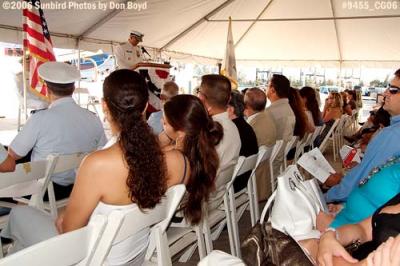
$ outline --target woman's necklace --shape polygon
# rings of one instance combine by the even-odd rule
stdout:
[[[397,156],[390,157],[383,165],[376,167],[375,167],[369,172],[368,176],[364,178],[359,182],[359,186],[362,186],[366,184],[372,177],[373,176],[382,170],[383,169],[392,166],[392,165],[400,163],[400,155],[395,155]]]

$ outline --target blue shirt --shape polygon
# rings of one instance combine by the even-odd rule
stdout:
[[[10,145],[10,148],[18,155],[22,157],[32,150],[31,161],[45,160],[51,154],[72,154],[80,152],[87,153],[104,146],[107,141],[101,121],[97,116],[89,111],[78,106],[71,97],[64,97],[54,101],[47,110],[40,111],[32,115]],[[75,171],[70,171],[52,176],[52,181],[62,186],[66,186],[74,183],[75,179]]]
[[[161,133],[164,130],[162,125],[161,120],[163,116],[163,111],[157,111],[159,112],[155,112],[151,113],[151,114],[147,122],[148,122],[148,125],[153,129],[153,133],[157,135]]]
[[[385,168],[373,175],[367,183],[361,186],[357,186],[350,194],[343,208],[336,216],[330,227],[337,228],[344,225],[357,223],[372,215],[377,209],[383,205],[400,192],[400,164],[398,163]]]
[[[359,183],[362,178],[366,177],[373,168],[383,164],[391,157],[399,153],[400,151],[400,114],[391,118],[391,124],[389,127],[383,128],[379,134],[371,140],[371,141],[368,145],[363,159],[359,165],[355,167],[346,174],[338,185],[332,187],[325,195],[326,200],[327,202],[340,201],[346,201],[346,200],[350,193]]]

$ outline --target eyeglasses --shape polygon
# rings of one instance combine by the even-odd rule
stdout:
[[[397,94],[400,90],[400,87],[399,87],[389,84],[387,88],[388,92],[393,95]]]
[[[204,98],[207,98],[207,95],[200,90],[200,88],[197,88],[196,91],[197,96],[202,95],[203,95]]]

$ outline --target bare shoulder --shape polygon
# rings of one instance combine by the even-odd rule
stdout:
[[[187,163],[185,168],[185,162],[188,162],[186,157],[180,151],[176,150],[170,150],[165,152],[164,151],[165,157],[165,161],[167,169],[167,185],[170,186],[177,184],[182,182],[182,180],[186,180],[190,172],[190,167],[189,163]],[[184,172],[185,173],[185,177],[183,177]]]
[[[115,145],[103,150],[99,150],[92,153],[85,157],[81,164],[79,171],[80,172],[90,173],[90,176],[94,176],[98,178],[102,176],[110,176],[109,173],[114,171],[118,171],[119,168],[124,168],[123,157],[121,152],[119,148]]]
[[[164,150],[164,154],[166,163],[168,168],[171,166],[178,166],[178,165],[183,163],[183,157],[184,159],[183,153],[175,149],[170,149],[168,150]]]

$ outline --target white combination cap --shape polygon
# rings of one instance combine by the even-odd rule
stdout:
[[[144,36],[144,34],[138,31],[132,30],[131,30],[130,34],[131,36],[135,36],[139,41],[143,41],[142,40]]]
[[[44,80],[50,82],[60,84],[66,84],[73,83],[80,79],[80,71],[74,66],[66,63],[60,62],[47,62],[38,67],[38,72],[39,76]]]

